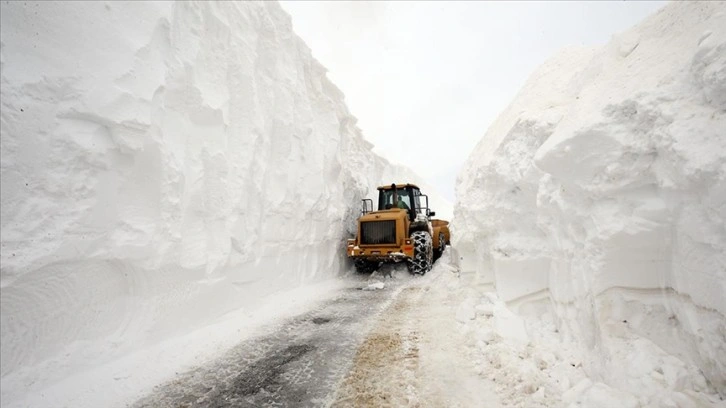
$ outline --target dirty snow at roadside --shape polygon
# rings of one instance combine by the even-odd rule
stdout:
[[[661,407],[723,406],[726,395],[726,95],[726,2],[674,2],[630,30],[617,35],[605,47],[592,49],[571,48],[554,56],[535,72],[509,107],[489,129],[460,173],[452,232],[462,273],[475,289],[462,304],[462,319],[472,317],[471,329],[477,344],[482,375],[497,380],[497,391],[514,406]],[[493,324],[479,324],[482,317]]]
[[[325,69],[313,59],[307,46],[292,32],[289,16],[273,2],[2,2],[1,91],[1,262],[2,406],[112,406],[243,337],[265,316],[290,313],[328,294],[340,284],[332,280],[345,272],[343,240],[353,235],[360,199],[373,197],[373,186],[395,182],[422,182],[414,174],[373,154],[344,103],[343,94],[325,77]],[[428,188],[435,210],[446,212],[446,203]],[[276,313],[260,310],[278,303]]]

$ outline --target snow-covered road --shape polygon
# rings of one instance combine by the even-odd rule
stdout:
[[[458,301],[447,294],[446,285],[456,277],[445,256],[429,274],[421,278],[409,276],[405,268],[393,270],[393,278],[359,276],[335,298],[286,322],[268,327],[259,337],[242,342],[216,361],[182,374],[135,403],[135,407],[235,406],[478,406],[483,401],[494,401],[488,386],[477,376],[458,345],[464,344],[457,336],[453,314]],[[384,289],[366,290],[374,288],[379,281],[385,284]]]
[[[324,404],[349,365],[357,347],[370,324],[398,291],[391,286],[400,286],[402,282],[391,285],[385,290],[371,291],[358,290],[367,283],[361,279],[358,284],[343,290],[339,296],[311,310],[282,323],[269,327],[259,336],[240,343],[215,362],[180,375],[169,383],[159,387],[155,393],[134,404],[139,407],[219,406],[307,406]]]
[[[366,335],[355,356],[352,366],[336,393],[333,406],[376,407],[461,407],[500,406],[492,383],[477,374],[470,358],[472,349],[468,346],[462,326],[455,318],[460,302],[460,292],[453,290],[459,286],[458,271],[450,265],[449,250],[426,276],[418,278],[403,286]]]

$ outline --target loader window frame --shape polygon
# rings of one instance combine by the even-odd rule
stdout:
[[[393,189],[387,189],[385,190],[380,190],[381,192],[379,200],[379,210],[389,209],[394,208],[399,208],[397,204],[393,202]],[[397,189],[397,193],[399,200],[406,204],[410,210],[411,207],[412,209],[410,197],[410,192],[405,188]]]
[[[425,214],[426,207],[421,205],[421,197],[425,197],[418,188],[407,186],[402,188],[397,189],[397,193],[400,198],[408,207],[407,211],[409,220],[414,221],[418,214]],[[393,201],[393,189],[379,189],[378,210],[380,211],[396,208],[400,208]]]
[[[421,194],[419,189],[413,189],[413,193],[415,205],[415,212],[416,214],[421,213],[421,207],[420,198]]]
[[[380,190],[379,199],[378,210],[384,210],[394,208],[392,200],[393,200],[393,195],[392,190]]]
[[[400,200],[408,207],[407,211],[411,214],[411,219],[415,218],[415,213],[417,205],[415,198],[415,193],[411,187],[397,189],[397,194]],[[379,196],[378,210],[385,210],[395,208],[400,208],[397,203],[393,203],[393,189],[381,189]]]
[[[397,203],[396,206],[398,208],[402,208],[408,210],[414,208],[412,204],[410,196],[410,192],[407,189],[403,190],[399,190],[398,193],[398,199],[406,206],[404,207],[400,207]],[[404,195],[402,192],[405,191]]]

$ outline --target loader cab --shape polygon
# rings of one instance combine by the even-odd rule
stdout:
[[[421,205],[421,194],[419,188],[413,185],[408,184],[404,185],[379,187],[379,196],[378,211],[396,208],[401,208],[406,210],[411,221],[415,219],[417,214],[426,211]]]

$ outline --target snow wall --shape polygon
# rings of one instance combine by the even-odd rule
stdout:
[[[344,95],[326,78],[325,71],[291,27],[290,17],[276,3],[228,2],[86,2],[3,2],[1,58],[2,204],[1,301],[3,401],[16,391],[7,380],[21,368],[31,373],[41,366],[45,376],[62,378],[71,365],[92,366],[199,327],[232,310],[250,307],[270,293],[334,277],[350,268],[344,256],[344,239],[354,234],[361,198],[374,197],[376,185],[408,181],[419,182],[442,212],[448,204],[406,168],[394,165],[373,154],[344,103]]]
[[[592,359],[584,363],[590,375],[613,386],[627,389],[629,376],[619,376],[617,366],[622,363],[607,347],[608,333],[621,323],[670,353],[699,367],[714,389],[726,396],[726,2],[675,2],[632,29],[613,37],[608,45],[595,49],[568,49],[553,57],[534,73],[512,103],[493,124],[472,153],[458,178],[452,235],[462,269],[476,285],[491,286],[515,309],[542,300],[555,316],[561,337],[577,341]]]

